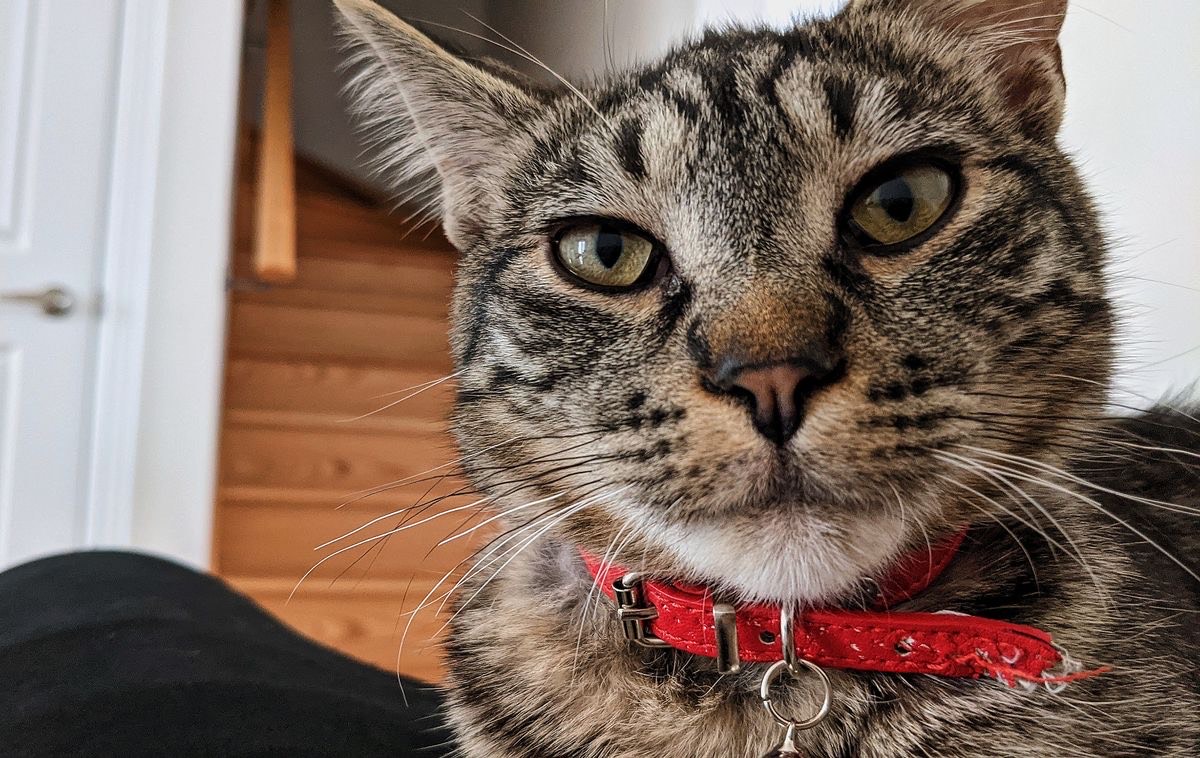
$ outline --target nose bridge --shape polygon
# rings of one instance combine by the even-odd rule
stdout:
[[[743,365],[764,365],[772,363],[809,360],[811,352],[826,352],[835,347],[836,336],[831,329],[832,303],[819,291],[795,289],[787,292],[762,288],[757,290],[749,289],[707,316],[704,333],[712,362],[707,368],[719,370],[721,362],[731,360]]]

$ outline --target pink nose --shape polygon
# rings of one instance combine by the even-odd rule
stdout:
[[[827,363],[789,361],[747,365],[727,360],[716,373],[712,382],[721,392],[741,398],[747,402],[755,428],[765,437],[778,445],[783,445],[795,434],[803,420],[805,403],[812,392],[834,381],[840,373],[840,366]]]
[[[758,431],[778,445],[790,439],[798,428],[800,419],[796,391],[807,372],[795,365],[777,364],[772,366],[743,370],[734,377],[733,386],[749,393],[753,399],[753,420]]]

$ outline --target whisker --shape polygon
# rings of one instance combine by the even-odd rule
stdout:
[[[458,465],[477,458],[497,448],[520,442],[549,439],[567,439],[581,436],[602,434],[604,430],[589,430],[565,435],[555,435],[537,436],[529,435],[515,437],[486,446],[470,454],[415,474],[352,493],[335,508],[339,509],[368,497],[397,487],[416,482],[431,473]],[[560,452],[566,452],[590,444],[590,440]],[[541,457],[551,456],[555,453],[545,453]]]
[[[1095,499],[1053,482],[1004,466],[996,466],[1013,477],[1048,487],[1091,506],[1138,537],[1193,578],[1200,582],[1200,575],[1159,543],[1151,538],[1143,531],[1105,507]]]
[[[978,505],[968,500],[968,504],[994,521],[1009,534],[1013,541],[1023,553],[1030,568],[1035,585],[1041,587],[1036,566],[1031,554],[1015,532],[996,515]],[[1045,537],[1046,535],[1036,526],[976,489],[943,474],[935,474],[936,477],[965,490],[985,500],[1031,530]]]
[[[463,602],[459,604],[459,608],[438,631],[444,630],[486,587],[497,576],[531,544],[542,536],[553,527],[592,504],[589,500],[594,501],[606,497],[613,497],[633,485],[627,485],[611,493],[603,493],[591,499],[582,501],[572,507],[566,509],[524,542],[494,573]]]
[[[459,539],[480,529],[485,527],[499,519],[508,517],[513,512],[554,500],[562,496],[567,493],[560,493],[536,500],[521,506],[499,513],[464,531],[449,537],[443,539],[437,543],[437,547],[443,546],[452,541]]]
[[[1107,594],[1103,589],[1096,573],[1084,557],[1084,553],[1067,531],[1050,513],[1047,509],[1010,481],[992,468],[974,460],[938,451],[935,455],[945,461],[967,470],[973,470],[983,475],[1003,487],[1007,486],[1017,492],[1049,520],[1054,528],[1060,533],[1070,546],[1070,549],[1051,536],[1046,530],[1035,524],[1025,520],[993,499],[979,493],[991,503],[1022,523],[1065,554],[1071,557],[1086,573],[1101,598],[1107,599]],[[1022,512],[1028,513],[1023,507]]]
[[[313,548],[314,551],[320,550],[343,540],[370,527],[379,522],[398,515],[409,508],[405,508],[375,518],[336,538],[327,541]],[[491,497],[483,497],[471,503],[442,511],[435,515],[427,517],[411,524],[407,524],[404,528],[413,528],[437,519],[443,516],[462,511],[490,501]]]
[[[1200,508],[1196,508],[1134,495],[1099,485],[1046,463],[1022,457],[968,445],[955,444],[955,446],[974,451],[981,454],[1005,460],[1016,465],[1021,465],[1045,472],[1096,491],[1115,496],[1129,501],[1161,508],[1168,511],[1191,516],[1200,516]]]
[[[407,400],[417,396],[460,375],[465,370],[461,370],[451,374],[408,389],[412,390],[398,399],[390,402],[381,407],[366,413],[347,419],[340,419],[338,423],[352,423],[372,416],[387,410]]]
[[[464,9],[463,13],[514,47],[530,61],[546,71],[589,107],[589,109],[611,129],[615,129],[614,125],[577,87],[523,47],[491,25],[483,21]]]
[[[524,524],[496,537],[474,554],[461,560],[438,580],[413,610],[400,614],[410,616],[401,635],[400,648],[397,655],[397,665],[399,674],[399,663],[412,624],[418,614],[437,600],[441,600],[443,604],[438,610],[439,614],[445,603],[462,584],[469,579],[477,566],[528,529],[539,523],[543,519],[556,513],[555,509],[548,509],[532,517]],[[435,600],[431,601],[435,593],[453,576],[456,571],[473,559],[477,561],[475,566],[470,567],[467,572],[455,582],[453,586]],[[600,482],[594,481],[582,486],[587,487]],[[480,557],[479,552],[488,551]]]
[[[557,80],[590,108],[611,130],[615,127],[586,96],[574,85],[527,51],[509,40],[512,46],[504,44],[485,36],[457,27],[432,21],[427,19],[412,19],[423,25],[460,33],[487,43],[509,52],[543,69]],[[467,15],[507,41],[507,37],[468,13],[463,12]]]

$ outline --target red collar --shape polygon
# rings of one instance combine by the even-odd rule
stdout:
[[[888,609],[924,591],[953,560],[966,534],[966,529],[933,547],[902,558],[881,585],[874,611],[817,608],[798,612],[794,619],[795,648],[800,657],[823,667],[882,672],[996,679],[1010,686],[1043,684],[1052,687],[1107,671],[1107,667],[1085,671],[1055,645],[1049,633],[1027,626],[951,612],[893,612]],[[759,604],[736,607],[715,602],[708,589],[641,578],[584,552],[582,557],[599,587],[615,602],[627,638],[648,647],[667,647],[718,660],[722,672],[736,671],[743,662],[767,663],[782,660],[779,606]]]

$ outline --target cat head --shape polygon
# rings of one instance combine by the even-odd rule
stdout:
[[[1102,269],[1105,249],[1090,202],[1056,140],[1065,92],[1057,40],[1066,0],[860,0],[835,16],[781,32],[732,28],[707,33],[652,64],[585,87],[533,85],[499,66],[458,56],[366,0],[338,0],[362,67],[355,84],[359,104],[391,178],[435,192],[447,235],[463,255],[453,308],[452,344],[460,375],[454,427],[467,473],[526,540],[551,532],[619,561],[722,588],[746,599],[824,601],[836,598],[927,535],[1000,514],[994,473],[1008,455],[1056,466],[1088,435],[1110,377],[1112,320]]]

